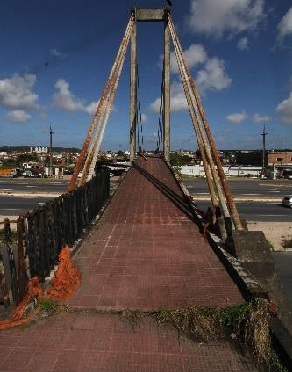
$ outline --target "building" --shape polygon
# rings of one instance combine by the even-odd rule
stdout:
[[[273,178],[283,178],[292,179],[292,152],[270,152],[268,155],[268,167],[272,167]]]
[[[291,166],[292,168],[292,152],[269,152],[268,155],[268,166],[274,166],[276,167],[281,166],[279,167],[287,166]]]

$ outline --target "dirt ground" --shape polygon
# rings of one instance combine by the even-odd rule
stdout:
[[[292,241],[292,222],[256,222],[248,221],[248,230],[253,231],[262,231],[265,235],[267,240],[269,241],[276,251],[280,250],[284,250],[283,246],[283,242],[288,240]],[[289,249],[292,249],[292,243],[290,243]]]

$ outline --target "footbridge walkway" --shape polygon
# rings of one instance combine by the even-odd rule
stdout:
[[[166,162],[156,157],[138,159],[127,173],[98,222],[92,229],[73,258],[82,273],[82,284],[77,292],[59,312],[22,329],[16,328],[0,332],[0,344],[1,348],[0,371],[44,372],[112,371],[132,372],[187,371],[257,371],[248,353],[244,355],[228,340],[219,338],[207,340],[200,337],[179,335],[178,330],[163,323],[166,317],[172,318],[176,311],[186,309],[204,307],[209,308],[244,303],[242,295],[194,221],[193,211]]]

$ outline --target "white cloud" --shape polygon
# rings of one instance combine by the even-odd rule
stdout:
[[[248,49],[248,41],[247,37],[241,37],[243,38],[239,39],[237,46],[238,49],[240,50],[244,50]]]
[[[161,100],[160,98],[156,98],[155,101],[150,104],[150,109],[151,111],[156,113],[160,112],[160,108]]]
[[[278,28],[279,36],[280,38],[284,38],[286,36],[290,34],[292,34],[292,7],[291,7],[288,12],[284,15],[281,21],[278,25],[277,28]]]
[[[98,102],[93,102],[85,106],[83,110],[84,111],[87,113],[92,116],[94,115],[97,109],[98,103],[100,102],[96,101]]]
[[[261,123],[268,122],[272,119],[269,116],[265,115],[261,115],[257,113],[256,112],[253,116],[253,121],[257,123]]]
[[[207,59],[207,54],[202,44],[191,44],[188,49],[183,52],[184,56],[188,62],[189,68],[195,67],[196,65],[204,63]],[[178,73],[179,71],[176,60],[175,53],[171,51],[170,60],[170,69],[172,73]]]
[[[199,32],[218,37],[222,36],[226,32],[233,34],[236,34],[242,31],[254,30],[258,25],[264,16],[264,0],[191,0],[191,13],[187,20],[189,29],[194,32]]]
[[[170,108],[171,112],[179,111],[188,109],[187,101],[186,100],[182,85],[179,81],[175,81],[171,83],[170,92]],[[150,104],[150,110],[153,112],[159,112],[160,110],[160,98],[157,98],[154,102]]]
[[[292,92],[291,92],[288,98],[284,100],[278,104],[276,110],[280,116],[281,117],[281,121],[288,124],[292,124]]]
[[[185,110],[188,109],[188,105],[185,96],[181,82],[175,81],[171,84],[170,97],[170,108],[172,112],[177,111]]]
[[[24,110],[10,110],[7,115],[7,119],[11,122],[26,122],[32,117]]]
[[[203,45],[199,44],[191,44],[189,48],[183,52],[190,68],[197,66],[199,64],[203,64],[203,67],[199,70],[195,79],[196,85],[202,94],[208,90],[221,90],[230,87],[232,80],[227,74],[225,70],[225,65],[224,61],[216,57],[212,58],[208,58],[208,56]],[[188,109],[188,105],[185,96],[181,82],[173,81],[170,88],[170,108],[172,112],[184,110]],[[155,101],[150,104],[150,110],[154,112],[159,112],[161,101],[159,97]],[[178,73],[178,67],[175,60],[175,54],[171,52],[171,73]]]
[[[74,94],[72,94],[69,88],[69,84],[64,79],[60,79],[55,83],[55,87],[59,91],[53,95],[53,103],[54,107],[68,111],[82,111],[92,115],[95,111],[97,107],[97,102],[93,102],[87,105],[86,105],[80,100],[76,98]]]
[[[208,90],[217,90],[217,91],[228,88],[232,84],[232,79],[226,74],[224,61],[217,58],[217,57],[209,59],[205,55],[205,61],[204,68],[198,71],[195,81],[197,86],[202,94]],[[175,81],[171,83],[170,92],[170,108],[172,112],[184,110],[188,109],[188,105],[185,96],[181,82]],[[150,106],[150,110],[156,112],[160,112],[160,98],[157,98]]]
[[[147,119],[148,119],[146,114],[145,113],[141,113],[141,123],[146,124],[147,123]]]
[[[39,97],[37,94],[33,93],[33,87],[36,81],[36,75],[32,74],[25,74],[23,77],[17,74],[9,78],[0,80],[0,105],[6,108],[19,109],[34,109],[38,108],[38,104],[37,104]]]
[[[64,53],[59,51],[54,48],[52,49],[50,49],[50,54],[54,57],[59,59],[63,59],[67,57],[68,56]]]
[[[244,110],[240,113],[234,113],[227,116],[226,117],[226,118],[230,123],[235,124],[239,124],[244,121],[247,117],[247,115],[245,111]]]
[[[224,61],[219,59],[216,57],[208,60],[202,70],[198,71],[197,75],[195,80],[196,80],[197,85],[201,92],[205,92],[207,90],[220,90],[225,89],[231,86],[232,80],[226,73]]]

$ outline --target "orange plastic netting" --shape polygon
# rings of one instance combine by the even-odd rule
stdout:
[[[59,257],[60,262],[57,270],[51,284],[52,285],[48,290],[45,299],[49,299],[63,301],[70,299],[80,286],[81,282],[81,274],[70,258],[70,248],[66,245],[64,245],[61,250]],[[27,288],[27,293],[21,302],[13,311],[9,320],[0,321],[0,330],[11,328],[27,323],[37,314],[38,310],[33,310],[27,317],[25,314],[27,307],[33,300],[39,301],[43,299],[43,290],[40,285],[38,277],[34,277],[28,281]]]
[[[41,286],[40,286],[38,277],[33,277],[28,283],[27,288],[27,292],[25,296],[18,306],[14,309],[11,315],[11,318],[0,322],[0,330],[18,326],[26,323],[30,321],[35,314],[35,312],[29,316],[25,317],[24,318],[24,314],[28,304],[34,299],[41,300],[43,295]]]
[[[79,287],[81,283],[81,275],[78,269],[73,263],[70,258],[70,249],[66,244],[60,252],[59,257],[60,262],[58,268],[52,281],[52,286],[47,292],[46,298],[53,299],[61,301],[70,299]]]

